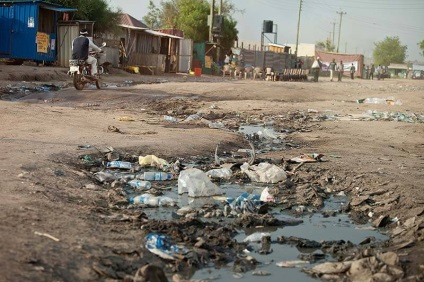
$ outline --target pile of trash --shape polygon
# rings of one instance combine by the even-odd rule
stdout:
[[[80,154],[80,161],[99,186],[108,191],[109,206],[115,210],[142,210],[144,214],[143,220],[137,221],[141,230],[145,233],[142,248],[161,259],[186,264],[197,269],[209,266],[211,262],[226,264],[233,262],[238,271],[246,271],[251,268],[243,268],[245,258],[239,255],[253,250],[251,244],[261,244],[256,252],[263,255],[270,254],[272,241],[270,235],[265,232],[255,233],[240,241],[234,239],[240,229],[259,228],[276,228],[301,224],[304,220],[293,217],[282,217],[274,212],[278,209],[291,210],[293,215],[297,216],[307,213],[315,213],[328,197],[328,192],[317,184],[300,182],[298,171],[302,166],[326,161],[324,155],[315,153],[299,155],[278,163],[270,161],[253,159],[252,163],[228,163],[222,158],[219,165],[211,158],[209,165],[204,158],[201,164],[180,158],[172,162],[153,155],[136,156],[119,154],[111,146],[103,150],[89,145],[80,145],[79,150],[100,150],[104,155],[88,154]],[[281,244],[302,243],[302,248],[310,247],[320,249],[308,255],[303,254],[301,260],[310,262],[329,258],[319,252],[327,252],[325,245],[335,252],[330,255],[337,256],[356,247],[349,242],[319,242],[279,238],[276,242]],[[255,189],[247,191],[243,188],[230,190],[223,188],[223,183],[249,183],[254,184]],[[308,272],[313,276],[321,277],[326,273],[318,268],[314,268]],[[167,220],[158,219],[157,213],[168,213],[171,219]],[[201,207],[192,204],[197,200],[205,200]],[[291,264],[280,262],[281,268]],[[346,269],[336,275],[346,275]],[[150,209],[152,218],[146,217]],[[188,197],[189,201],[183,201],[183,197]],[[349,208],[355,204],[351,200]]]

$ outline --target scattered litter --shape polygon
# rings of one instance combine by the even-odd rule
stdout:
[[[144,156],[139,156],[139,163],[141,167],[146,167],[146,166],[162,168],[170,166],[169,165],[169,163],[165,160],[154,155],[148,155]]]
[[[277,262],[276,265],[283,268],[289,268],[300,267],[300,265],[305,264],[309,264],[309,261],[298,260],[295,260],[291,261],[285,261]]]
[[[274,196],[269,193],[269,189],[267,186],[262,192],[260,198],[261,201],[266,202],[275,202],[275,200]]]
[[[219,195],[223,193],[221,190],[216,184],[212,183],[208,176],[202,171],[196,168],[192,168],[185,170],[181,171],[178,180],[178,194],[188,193],[188,196],[193,197],[199,197]]]
[[[391,112],[380,112],[373,110],[368,110],[365,114],[369,116],[373,118],[371,119],[378,120],[395,121],[399,122],[418,123],[424,123],[424,115],[420,114],[413,113],[407,114],[409,113]]]
[[[92,147],[92,146],[88,144],[86,145],[78,145],[78,148],[81,149],[88,149]]]
[[[121,117],[119,117],[118,120],[121,121],[135,121],[135,119],[131,117],[125,116]]]
[[[298,163],[302,163],[315,162],[321,161],[321,158],[325,155],[321,154],[319,154],[313,153],[315,154],[306,155],[308,154],[303,154],[297,157],[290,159],[290,162]]]
[[[276,183],[287,179],[287,175],[285,171],[281,168],[275,165],[264,162],[257,165],[248,166],[250,165],[247,163],[245,163],[240,167],[242,172],[246,173],[252,181],[256,182],[269,183]]]
[[[110,126],[112,125],[108,126],[108,131],[112,132],[123,133],[120,129],[114,126]]]
[[[244,242],[261,242],[262,238],[266,236],[271,236],[271,233],[254,233],[246,237],[243,241]]]
[[[113,161],[111,162],[107,162],[106,165],[107,168],[113,168],[126,169],[130,169],[132,168],[132,164],[130,162],[120,161]]]
[[[363,104],[361,103],[368,104],[378,104],[397,105],[401,105],[403,104],[399,101],[397,101],[392,97],[388,97],[390,98],[371,98],[359,99],[358,98],[357,103]]]
[[[174,177],[173,176],[171,173],[163,172],[159,172],[147,171],[143,173],[143,180],[152,181],[163,181],[170,180]]]
[[[132,187],[140,189],[150,189],[151,187],[151,183],[149,181],[137,180],[132,180],[127,183]]]
[[[34,234],[37,235],[46,237],[57,242],[60,241],[59,239],[51,235],[46,233],[42,233],[35,231]]]
[[[203,118],[199,115],[197,114],[193,114],[189,116],[183,121],[188,121],[199,120]]]
[[[188,250],[183,246],[179,246],[175,244],[169,236],[155,233],[150,233],[145,238],[145,245],[146,249],[164,259],[173,260],[177,259],[179,255],[184,255],[188,253]]]
[[[221,122],[210,122],[209,124],[209,128],[214,129],[224,129],[226,128],[224,124]]]
[[[172,122],[176,122],[174,123],[178,122],[178,119],[176,117],[165,115],[164,118],[164,120]]]
[[[206,172],[207,173],[205,174],[211,178],[226,179],[230,179],[232,175],[232,173],[231,169],[227,168],[222,168],[218,169],[212,169]]]
[[[234,212],[238,214],[251,213],[257,213],[262,203],[260,200],[260,195],[250,194],[246,192],[244,193],[243,193],[235,199],[233,198],[227,198],[226,201]]]
[[[169,197],[165,196],[157,196],[147,193],[141,195],[130,198],[128,199],[129,203],[137,205],[145,205],[149,207],[157,207],[161,206],[162,207],[171,206],[175,206],[176,202],[175,200]]]

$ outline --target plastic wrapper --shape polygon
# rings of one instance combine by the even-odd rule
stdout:
[[[218,195],[222,194],[221,190],[216,184],[212,183],[208,176],[202,171],[195,168],[191,168],[186,170],[181,171],[178,179],[178,194],[188,193],[188,197],[202,197]]]
[[[285,171],[281,168],[275,165],[263,162],[257,165],[249,166],[249,163],[244,163],[241,167],[241,171],[247,174],[250,179],[255,182],[268,183],[277,183],[283,181],[287,179],[287,175]]]

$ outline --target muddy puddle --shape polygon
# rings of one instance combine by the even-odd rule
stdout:
[[[105,187],[116,192],[121,198],[118,203],[108,203],[124,211],[129,210],[142,212],[146,221],[139,228],[150,235],[167,236],[190,250],[180,261],[194,262],[195,266],[188,266],[190,274],[184,279],[226,281],[242,279],[246,281],[281,281],[283,276],[285,281],[311,281],[316,280],[303,271],[325,262],[335,262],[347,260],[355,250],[381,248],[389,238],[386,234],[380,232],[368,223],[360,224],[351,220],[349,205],[351,199],[342,192],[335,194],[312,180],[303,180],[302,177],[308,177],[305,173],[314,173],[313,169],[295,175],[295,169],[282,181],[253,181],[243,166],[248,164],[231,165],[232,176],[211,179],[204,172],[215,166],[212,158],[205,157],[200,161],[185,159],[184,163],[177,162],[168,164],[174,176],[172,180],[160,181],[152,180],[148,188],[134,188],[128,184],[130,179],[135,179],[149,171],[158,171],[158,168],[138,166],[136,159],[131,159],[133,166],[131,171],[106,169],[101,165],[106,161],[104,156],[95,161],[96,156],[88,158],[95,167],[91,167],[91,171]],[[241,125],[239,130],[257,148],[263,152],[269,149],[284,150],[285,130],[274,130],[272,125]],[[210,182],[217,186],[220,193],[202,197],[190,197],[185,193],[179,194],[181,176],[184,172],[179,168],[185,168],[185,172],[193,167],[198,167]],[[159,199],[166,198],[174,201],[172,205],[161,205],[158,199],[153,207],[146,203],[146,198],[139,202],[132,200],[145,193]],[[267,164],[271,167],[266,174],[279,169],[283,170],[279,166]],[[158,247],[144,246],[160,252]],[[263,200],[264,191],[268,191],[268,196]],[[112,156],[114,152],[108,152],[108,157]],[[157,164],[165,161],[156,159]],[[286,169],[291,166],[285,163]],[[293,164],[291,168],[300,166]],[[200,186],[209,184],[203,182]]]
[[[337,261],[339,255],[343,258],[342,249],[346,246],[351,247],[370,243],[374,245],[383,244],[388,239],[387,235],[379,232],[369,224],[356,224],[349,218],[349,214],[342,211],[349,201],[348,196],[330,196],[321,209],[302,206],[287,210],[278,205],[271,207],[267,213],[284,222],[284,226],[276,226],[244,228],[237,229],[237,235],[233,238],[238,242],[248,243],[247,248],[238,256],[256,260],[255,266],[250,268],[239,267],[237,259],[224,266],[218,267],[212,264],[196,271],[190,279],[210,281],[233,281],[241,279],[245,281],[256,281],[260,279],[264,281],[281,281],[280,277],[284,274],[284,281],[317,281],[303,272],[301,268],[311,268],[316,264],[328,261]],[[178,195],[176,183],[171,183],[163,194],[177,200],[177,207],[163,207],[143,208],[143,212],[152,220],[172,221],[180,218],[175,212],[180,207],[190,206],[195,209],[201,209],[206,206],[214,206],[218,209],[223,209],[223,204],[228,199],[233,199],[246,192],[252,195],[260,195],[262,190],[271,185],[253,184],[242,185],[231,183],[222,182],[218,183],[224,194],[220,196],[210,197],[190,198],[186,194]],[[234,218],[220,217],[202,218],[200,219],[205,222],[214,222],[223,225],[233,222]],[[263,252],[263,243],[261,239],[265,235],[271,236],[267,252]],[[130,196],[136,195],[128,191]],[[340,254],[337,252],[340,245]],[[315,245],[322,242],[321,246]]]

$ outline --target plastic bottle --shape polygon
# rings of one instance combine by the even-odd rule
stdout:
[[[149,194],[143,194],[129,199],[129,202],[133,204],[143,204],[149,206],[155,207],[159,205],[159,197]]]
[[[164,120],[172,122],[178,122],[178,119],[176,117],[165,115],[164,118]]]
[[[129,185],[135,188],[142,189],[150,189],[151,187],[151,183],[149,181],[137,180],[132,180],[128,182]]]
[[[159,181],[168,180],[172,179],[172,174],[164,172],[144,172],[143,179],[147,181]]]
[[[118,161],[113,161],[111,162],[107,162],[106,167],[111,168],[117,168],[126,169],[130,169],[132,168],[132,164],[130,162]]]

